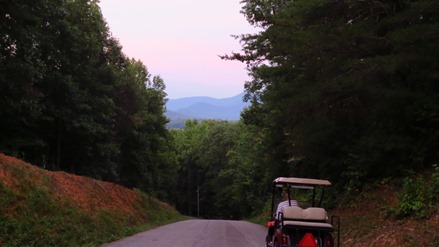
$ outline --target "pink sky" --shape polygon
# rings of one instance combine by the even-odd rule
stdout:
[[[218,1],[204,0],[100,0],[100,7],[113,35],[118,38],[123,48],[123,52],[129,57],[141,60],[146,66],[151,74],[160,76],[165,80],[167,96],[172,99],[195,96],[208,96],[216,98],[222,98],[234,96],[242,92],[245,81],[249,80],[244,64],[234,61],[223,61],[217,56],[241,51],[241,46],[238,41],[230,36],[256,32],[240,12],[241,8],[240,0],[222,0]]]

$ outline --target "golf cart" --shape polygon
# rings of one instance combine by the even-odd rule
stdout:
[[[340,218],[337,216],[332,216],[330,222],[325,209],[321,207],[324,193],[324,187],[331,185],[330,181],[317,179],[286,177],[278,177],[273,182],[273,193],[271,207],[271,218],[267,225],[269,228],[269,233],[266,238],[266,247],[339,247],[340,233]],[[312,191],[312,195],[308,195],[309,199],[308,204],[302,204],[299,197],[299,205],[291,205],[292,193],[293,189]],[[277,209],[277,204],[275,205],[275,193],[281,190],[288,194],[287,206],[283,207],[283,209],[276,213]],[[336,243],[333,236],[335,230],[338,237]],[[317,198],[319,193],[321,198]]]

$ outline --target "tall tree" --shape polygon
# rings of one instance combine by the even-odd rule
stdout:
[[[188,120],[183,129],[172,130],[175,141],[179,165],[179,181],[175,196],[176,206],[180,211],[189,215],[198,215],[211,218],[227,218],[240,219],[248,216],[253,212],[262,208],[266,200],[265,195],[268,189],[260,184],[269,184],[271,177],[256,154],[262,144],[258,129],[249,127],[239,122],[231,123],[223,121],[205,120],[200,123],[196,120]]]
[[[151,190],[159,190],[158,194],[165,196],[170,189],[164,187],[165,176],[172,176],[174,162],[170,146],[170,138],[165,127],[167,121],[164,115],[164,107],[166,95],[164,81],[158,76],[153,78],[141,62],[126,57],[122,52],[122,48],[116,39],[110,35],[96,0],[38,0],[31,3],[20,1],[3,1],[0,6],[0,101],[1,131],[0,151],[19,156],[30,162],[51,169],[59,169],[112,181],[118,181],[126,185]]]
[[[37,119],[41,117],[43,106],[40,101],[43,95],[38,86],[48,69],[46,62],[43,57],[42,50],[43,43],[42,39],[48,27],[60,13],[52,6],[57,5],[60,1],[46,1],[42,0],[33,2],[21,1],[2,1],[0,11],[0,126],[0,133],[2,137],[0,143],[1,151],[23,156],[26,150],[42,148],[45,144],[43,140],[31,130],[35,127]]]
[[[162,198],[166,196],[168,190],[163,186],[166,184],[172,184],[173,179],[169,177],[177,170],[173,167],[175,161],[171,152],[170,142],[170,137],[166,128],[167,119],[164,115],[165,105],[166,100],[165,85],[162,79],[158,75],[152,78],[145,66],[139,61],[132,59],[127,61],[123,77],[124,83],[119,86],[117,90],[117,105],[119,109],[115,128],[117,132],[118,138],[121,142],[121,155],[119,162],[120,182],[131,187],[136,187],[150,192],[159,193]]]
[[[55,168],[59,168],[73,172],[114,180],[116,176],[115,164],[112,160],[117,148],[113,143],[112,129],[115,112],[115,104],[110,96],[114,81],[102,81],[102,75],[108,71],[103,48],[109,36],[107,28],[96,1],[84,0],[63,2],[64,16],[53,24],[53,36],[49,36],[50,40],[45,41],[52,45],[45,48],[46,60],[54,59],[51,69],[43,79],[41,88],[44,92],[45,116],[39,125],[48,140],[50,147],[49,162],[55,164]]]
[[[200,186],[205,187],[202,185],[204,177],[204,172],[199,163],[201,144],[203,139],[206,135],[206,125],[199,124],[197,120],[187,120],[183,129],[176,129],[171,131],[173,138],[175,151],[177,155],[177,159],[179,164],[178,177],[177,183],[180,185],[177,189],[175,195],[175,203],[176,207],[179,211],[188,215],[197,215],[197,192],[199,193]]]
[[[275,162],[274,169],[287,175],[315,176],[349,180],[374,178],[379,175],[389,176],[405,169],[420,168],[430,165],[438,158],[438,152],[430,147],[438,143],[438,131],[431,128],[438,121],[436,111],[438,106],[437,67],[437,52],[438,22],[437,13],[439,5],[434,1],[338,1],[315,0],[309,1],[266,1],[244,0],[243,12],[250,23],[263,28],[260,33],[240,36],[244,52],[223,57],[246,62],[253,79],[246,84],[247,97],[255,102],[244,115],[244,121],[257,123],[266,133],[265,140]]]

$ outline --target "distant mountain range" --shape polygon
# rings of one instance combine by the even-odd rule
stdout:
[[[166,116],[171,120],[167,127],[178,128],[188,119],[208,119],[221,120],[236,121],[240,119],[240,113],[250,103],[243,102],[244,93],[242,93],[232,97],[219,99],[204,96],[198,97],[191,97],[176,99],[170,99],[166,104]]]

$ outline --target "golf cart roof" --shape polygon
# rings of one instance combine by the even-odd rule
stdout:
[[[305,178],[287,177],[278,177],[272,182],[275,184],[291,184],[310,185],[323,185],[327,186],[331,185],[330,181],[326,180],[314,179]]]

